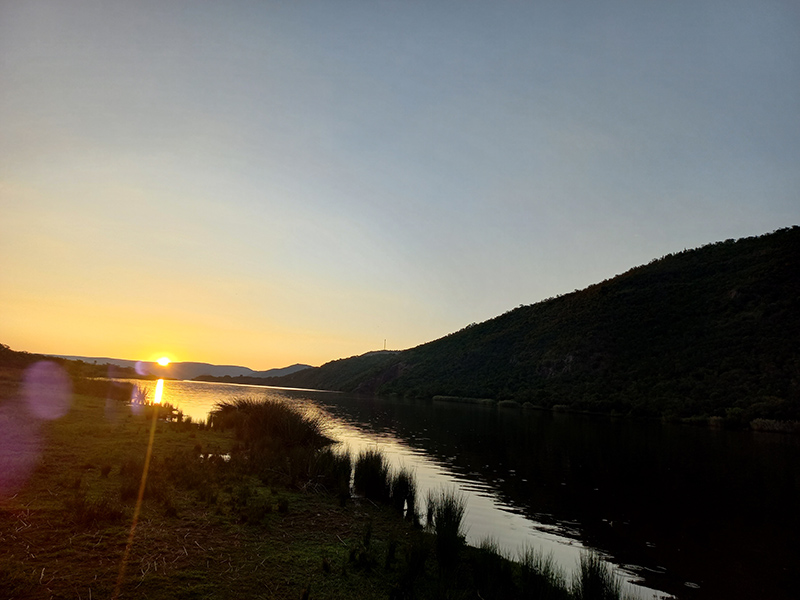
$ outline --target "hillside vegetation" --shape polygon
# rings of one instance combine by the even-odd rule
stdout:
[[[402,352],[370,354],[337,361],[285,377],[270,380],[272,384],[424,398],[443,396],[512,400],[545,408],[671,418],[710,418],[743,425],[755,419],[796,420],[800,417],[800,227],[795,226],[758,237],[720,242],[666,256],[585,289],[515,309],[486,322],[471,325],[451,335]]]

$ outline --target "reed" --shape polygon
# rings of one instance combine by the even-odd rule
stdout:
[[[621,600],[623,596],[621,580],[615,575],[611,569],[595,551],[581,554],[579,568],[573,579],[572,586],[572,594],[575,600]]]
[[[479,551],[472,554],[470,568],[478,596],[486,600],[498,600],[518,597],[518,589],[515,583],[514,572],[514,564],[504,555],[495,539],[489,537],[482,540],[479,546]]]
[[[429,519],[427,526],[435,535],[435,546],[438,560],[441,566],[447,570],[457,565],[460,549],[464,545],[465,535],[463,528],[463,518],[466,511],[466,497],[453,489],[442,489],[436,491],[430,490],[427,497],[427,512]]]
[[[390,500],[391,504],[396,510],[402,514],[405,510],[406,519],[415,523],[418,519],[416,506],[417,488],[416,481],[412,472],[403,467],[393,474],[390,481]]]
[[[327,493],[336,494],[342,501],[350,497],[350,483],[352,471],[352,457],[348,450],[337,452],[328,447],[322,449],[317,452],[311,467],[311,481],[314,486],[321,486]]]
[[[389,467],[388,462],[384,455],[377,449],[368,449],[359,453],[355,462],[353,483],[356,492],[371,500],[382,502],[389,500],[391,487],[390,486]]]
[[[563,573],[556,565],[552,554],[544,555],[541,550],[535,550],[527,547],[520,556],[520,573],[521,593],[523,598],[537,598],[543,600],[567,600],[570,596],[566,578]]]
[[[298,446],[321,447],[332,441],[325,435],[325,427],[321,418],[309,415],[297,408],[276,400],[241,397],[231,400],[218,402],[209,415],[209,422],[212,428],[223,429],[234,429],[237,438],[244,441],[257,448],[285,449]]]

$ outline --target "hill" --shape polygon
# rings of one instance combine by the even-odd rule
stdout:
[[[228,378],[255,378],[276,377],[293,373],[311,366],[297,363],[288,367],[257,371],[246,367],[230,365],[216,365],[207,363],[191,362],[173,362],[166,366],[161,366],[156,363],[103,357],[90,357],[63,355],[53,355],[53,356],[71,361],[78,361],[91,365],[108,365],[125,369],[129,369],[134,377],[138,364],[140,371],[144,370],[148,374],[155,376],[176,379],[202,379],[211,381],[224,380]]]
[[[665,256],[585,289],[517,308],[483,323],[470,325],[445,337],[402,352],[370,354],[337,361],[280,378],[266,380],[271,384],[423,398],[438,396],[489,398],[530,403],[539,407],[668,418],[717,417],[744,423],[756,418],[785,420],[800,418],[800,226],[756,237],[719,242]]]

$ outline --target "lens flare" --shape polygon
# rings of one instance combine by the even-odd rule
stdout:
[[[70,409],[72,389],[70,378],[61,366],[51,361],[40,361],[35,363],[25,371],[22,391],[30,411],[39,418],[49,420],[54,420],[64,416]]]
[[[154,397],[154,404],[160,404],[161,402],[163,390],[164,380],[160,378],[157,382]]]

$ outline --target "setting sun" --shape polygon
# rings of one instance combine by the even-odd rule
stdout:
[[[162,357],[157,360],[158,364],[162,366],[166,366],[170,363],[170,359],[167,357]]]

